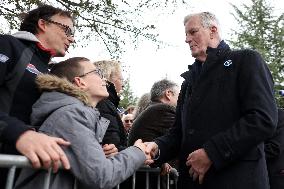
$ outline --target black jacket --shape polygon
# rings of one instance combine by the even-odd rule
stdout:
[[[268,138],[270,139],[265,142],[265,151],[266,155],[267,165],[269,176],[270,188],[273,189],[283,189],[284,187],[284,110],[282,109],[278,109],[278,122],[276,131],[273,136],[274,137]]]
[[[133,124],[130,131],[128,139],[128,144],[129,146],[133,145],[136,140],[141,138],[143,142],[152,141],[156,138],[165,135],[168,131],[173,125],[175,118],[175,107],[162,103],[155,103],[147,107],[144,111],[140,113],[133,123]]]
[[[120,116],[117,111],[118,106],[120,99],[117,94],[115,90],[115,87],[113,83],[108,82],[108,86],[107,88],[109,95],[107,99],[102,101],[98,103],[96,107],[97,107],[102,117],[103,117],[107,118],[110,122],[109,126],[103,139],[103,144],[113,144],[118,148],[119,152],[127,147],[127,139],[123,124],[121,120]]]
[[[18,61],[21,54],[25,48],[30,47],[33,49],[34,53],[30,63],[27,66],[24,73],[17,86],[15,92],[10,94],[9,98],[3,98],[3,95],[0,95],[0,141],[6,145],[10,143],[9,147],[5,147],[4,153],[15,153],[15,143],[21,134],[30,128],[30,116],[33,103],[39,98],[40,94],[34,81],[37,74],[48,72],[48,62],[50,61],[51,55],[49,51],[43,49],[33,34],[26,32],[19,32],[14,35],[19,38],[9,35],[0,35],[0,54],[1,58],[0,63],[0,86],[1,90],[7,90],[7,83],[5,80],[6,75],[12,71]],[[8,104],[9,111],[5,108],[2,108]],[[7,56],[6,60],[2,58]]]
[[[265,189],[269,188],[265,158],[263,141],[272,135],[276,128],[277,120],[277,110],[274,95],[272,77],[267,66],[261,57],[257,52],[249,50],[231,51],[229,47],[222,41],[217,48],[207,48],[207,59],[202,65],[197,60],[193,65],[189,71],[183,74],[185,80],[182,85],[181,92],[178,101],[175,124],[169,135],[163,137],[156,140],[161,151],[160,161],[165,161],[179,155],[179,188],[201,188],[205,189],[210,188],[226,188],[230,189],[251,188]],[[213,163],[204,178],[204,183],[200,185],[189,177],[188,168],[185,164],[188,154],[200,148],[204,148],[210,159]]]
[[[144,111],[142,111],[134,121],[129,134],[128,141],[129,146],[133,145],[137,139],[142,139],[143,142],[152,141],[156,138],[165,135],[169,130],[173,126],[175,118],[175,107],[170,105],[159,102],[154,102],[149,105]],[[145,173],[141,173],[137,172],[136,175],[136,189],[145,189],[146,177]],[[157,173],[150,173],[149,178],[150,176],[149,183],[149,188],[152,189],[157,188]],[[165,179],[161,179],[161,189],[165,188],[166,184]],[[175,162],[171,162],[171,164],[173,167]]]
[[[33,127],[30,126],[30,115],[32,110],[32,106],[39,97],[40,93],[37,88],[35,82],[36,75],[40,73],[48,73],[48,63],[51,57],[51,53],[42,47],[36,37],[30,33],[21,31],[12,36],[10,35],[0,35],[0,108],[0,153],[12,154],[16,154],[18,153],[15,147],[15,144],[20,135]],[[13,72],[14,68],[18,62],[22,53],[27,47],[30,47],[34,53],[23,74],[19,79],[17,86],[15,86],[15,90],[11,90],[10,86],[10,82],[7,82],[7,75]],[[4,188],[7,174],[6,170],[0,169],[0,188]],[[19,77],[18,73],[11,76],[17,78]],[[2,94],[7,92],[8,90],[8,96]]]

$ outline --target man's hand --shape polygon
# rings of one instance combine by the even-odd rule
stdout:
[[[145,165],[146,163],[146,162],[151,160],[151,156],[149,152],[148,154],[146,151],[146,147],[145,143],[143,143],[141,139],[137,139],[139,140],[136,140],[133,146],[135,146],[142,150],[144,153],[146,157],[146,158]]]
[[[193,180],[199,179],[199,184],[202,184],[203,182],[204,177],[206,173],[209,169],[212,164],[212,163],[204,149],[199,149],[189,154],[188,159],[187,157],[186,165],[190,167],[189,172],[189,173],[193,178]]]
[[[118,153],[118,150],[114,144],[107,144],[103,145],[103,150],[106,156],[107,157],[109,157],[113,156]]]
[[[149,153],[151,157],[152,158],[144,163],[147,165],[151,164],[155,161],[153,160],[158,153],[158,145],[154,142],[145,142],[146,148],[146,152],[148,155]]]
[[[47,135],[33,131],[29,130],[29,131],[24,132],[19,138],[16,143],[16,149],[30,160],[31,163],[34,168],[39,168],[42,166],[47,169],[52,166],[54,172],[57,172],[61,161],[62,164],[65,169],[70,169],[70,164],[64,152],[61,148],[60,145],[68,146],[70,143],[60,138],[55,137],[51,137]]]
[[[160,174],[163,176],[169,174],[172,168],[170,164],[166,163],[164,163],[163,165],[162,163],[161,170]]]

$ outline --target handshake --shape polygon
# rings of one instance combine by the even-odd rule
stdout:
[[[158,153],[158,145],[154,142],[144,142],[140,139],[139,139],[132,145],[140,149],[145,155],[146,159],[144,163],[145,165],[149,165],[153,163],[156,157],[159,156]],[[107,158],[117,154],[118,153],[118,149],[116,148],[114,144],[106,144],[103,146],[103,150]],[[164,175],[169,174],[172,168],[168,163],[164,163],[161,167],[161,175]]]
[[[158,152],[158,145],[154,142],[145,142],[143,143],[141,139],[139,139],[134,143],[133,147],[134,146],[138,148],[145,154],[146,158],[145,164],[148,165],[153,163],[155,159],[153,159],[157,156]],[[118,152],[118,150],[114,144],[106,144],[102,146],[104,152],[106,156],[106,157],[110,157],[116,155]]]
[[[157,157],[158,151],[158,145],[154,142],[145,142],[143,143],[141,139],[139,139],[134,143],[133,147],[134,146],[138,148],[142,151],[143,151],[146,157],[146,159],[145,164],[148,165],[152,164],[154,162],[156,155]]]

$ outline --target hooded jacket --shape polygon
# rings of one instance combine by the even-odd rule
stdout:
[[[42,125],[38,130],[51,136],[59,137],[63,138],[72,144],[68,147],[63,148],[71,164],[71,171],[60,171],[56,174],[52,174],[50,189],[71,189],[74,183],[74,177],[78,180],[79,185],[78,188],[83,189],[95,188],[98,189],[105,189],[112,188],[117,185],[130,176],[145,162],[145,154],[138,148],[133,146],[122,151],[113,157],[107,158],[106,157],[101,146],[102,139],[109,123],[109,121],[102,117],[96,108],[92,107],[90,98],[87,94],[66,80],[48,75],[38,76],[37,82],[40,89],[45,91],[40,98],[34,105],[31,117],[31,121],[33,125]],[[34,188],[38,188],[42,187],[43,182],[46,170],[38,170],[24,169],[21,173],[19,178],[16,183],[16,189]]]
[[[32,106],[39,97],[40,95],[35,83],[35,77],[40,73],[48,73],[48,63],[53,53],[49,49],[44,49],[36,37],[31,33],[25,31],[21,31],[11,35],[0,35],[0,91],[9,91],[9,96],[0,95],[0,142],[4,143],[4,147],[2,149],[2,153],[17,153],[15,149],[15,144],[20,135],[24,132],[30,129],[30,115],[32,110]],[[14,91],[11,91],[9,84],[6,79],[7,77],[13,70],[17,64],[23,51],[28,47],[33,50],[33,55],[18,83]],[[14,77],[19,77],[17,73],[11,76]]]

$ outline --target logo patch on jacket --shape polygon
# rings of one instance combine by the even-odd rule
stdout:
[[[232,60],[228,60],[224,62],[224,66],[226,67],[230,67],[228,66],[232,65]]]
[[[1,54],[0,55],[0,62],[4,63],[10,58],[6,56],[7,55]]]
[[[29,63],[26,68],[26,70],[27,70],[32,73],[37,75],[41,73],[41,72],[37,70],[35,66]]]

